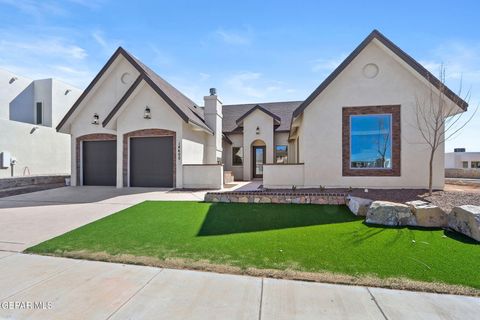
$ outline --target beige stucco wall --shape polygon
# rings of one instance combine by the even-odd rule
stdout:
[[[197,188],[214,189],[221,189],[223,186],[223,165],[213,165],[209,164],[207,165],[183,165],[183,188],[192,188],[199,189]]]
[[[130,132],[145,129],[161,129],[174,131],[176,135],[175,147],[176,167],[176,178],[175,185],[179,188],[183,186],[183,169],[182,164],[201,164],[205,162],[205,151],[206,139],[209,134],[187,123],[147,84],[143,82],[139,85],[110,122],[108,126],[104,128],[101,123],[128,89],[138,75],[138,71],[133,68],[123,57],[119,57],[112,65],[110,70],[105,74],[79,108],[80,110],[74,115],[70,128],[72,136],[71,161],[71,167],[75,168],[75,141],[77,137],[87,134],[98,133],[108,133],[117,135],[117,188],[123,187],[123,134]],[[100,125],[92,125],[92,117],[96,112],[100,118]],[[131,82],[125,84],[120,79],[124,73],[129,73]],[[151,111],[151,119],[144,119],[144,111],[147,105]],[[76,176],[72,175],[72,184],[77,185]]]
[[[127,90],[139,73],[127,60],[119,56],[95,86],[70,118],[62,130],[71,133],[71,164],[72,172],[74,172],[76,167],[76,155],[75,142],[77,137],[88,134],[99,133],[117,134],[115,130],[104,128],[101,123]],[[121,80],[123,73],[129,73],[131,82],[124,84]],[[91,123],[95,112],[99,115],[100,124],[96,125]],[[75,174],[73,174],[71,181],[72,185],[78,185]],[[122,176],[117,167],[117,186]],[[117,141],[117,157],[122,148],[119,149],[119,143],[121,147],[121,141]]]
[[[223,149],[224,169],[227,171],[232,171],[235,180],[239,181],[243,180],[243,165],[238,166],[238,165],[232,166],[232,147],[243,147],[243,134],[229,134],[228,137],[232,141],[231,145],[225,142],[223,144]]]
[[[37,130],[32,131],[35,125],[3,119],[0,119],[0,152],[8,151],[17,162],[14,168],[14,176],[49,174],[70,174],[70,139],[67,134],[57,133],[54,129],[40,126]],[[0,178],[11,177],[11,167],[4,169],[0,169]]]
[[[122,155],[123,151],[119,147],[124,134],[132,131],[144,129],[162,129],[176,132],[176,187],[183,187],[183,168],[182,164],[200,164],[204,163],[205,155],[205,146],[208,133],[201,131],[194,131],[191,126],[183,121],[175,111],[147,84],[143,84],[129,100],[124,104],[116,121],[117,135],[117,187],[121,187],[122,183],[122,178],[120,174],[123,169]],[[151,108],[151,119],[144,119],[144,110],[147,105]],[[178,153],[178,147],[180,144],[180,160]]]
[[[259,110],[256,110],[246,117],[243,122],[243,135],[244,155],[243,178],[245,180],[250,180],[252,177],[252,144],[256,141],[263,141],[266,147],[266,163],[272,163],[274,154],[274,136],[273,127],[274,121],[272,117]],[[256,134],[256,129],[258,126],[260,130],[260,134]]]
[[[290,188],[293,186],[298,186],[302,187],[304,183],[304,164],[281,164],[277,165],[273,164],[268,164],[264,166],[263,186],[267,188]]]
[[[305,186],[315,186],[324,185],[330,187],[342,186],[392,188],[425,188],[428,184],[428,149],[415,126],[415,95],[426,95],[428,88],[420,77],[410,71],[408,66],[378,44],[375,40],[366,47],[352,62],[305,110],[300,133],[300,162],[305,162]],[[342,107],[348,106],[394,105],[401,104],[401,177],[342,177]],[[438,151],[434,164],[434,188],[443,188],[444,180],[444,151],[442,146]],[[379,74],[371,80],[363,75],[362,68],[369,63],[374,63],[379,66]]]

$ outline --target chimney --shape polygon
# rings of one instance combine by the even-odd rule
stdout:
[[[204,97],[204,109],[205,121],[208,127],[214,131],[214,135],[208,137],[207,145],[206,149],[206,164],[216,164],[222,162],[222,134],[223,136],[222,127],[222,120],[223,116],[222,109],[222,102],[218,99],[215,88],[210,88],[210,95]]]

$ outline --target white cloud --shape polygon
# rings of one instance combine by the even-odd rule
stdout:
[[[34,79],[45,78],[56,78],[81,88],[86,86],[92,79],[93,73],[89,63],[88,54],[86,50],[68,38],[60,36],[42,36],[26,34],[0,29],[0,67],[6,69],[23,76]]]
[[[232,45],[247,45],[251,44],[252,40],[252,32],[251,28],[247,28],[247,29],[242,31],[226,30],[222,28],[220,28],[214,32],[215,36],[222,41],[227,44]]]
[[[330,73],[345,59],[346,55],[347,54],[343,54],[338,57],[330,58],[327,59],[323,58],[317,59],[313,61],[312,71],[314,72],[325,73]]]
[[[264,78],[262,74],[258,72],[245,71],[236,73],[226,78],[220,86],[220,94],[224,100],[230,103],[260,102],[269,101],[276,101],[289,100],[297,90],[290,88],[288,88],[284,82]]]
[[[111,39],[107,39],[103,31],[97,30],[91,34],[91,35],[95,42],[101,47],[103,51],[106,55],[110,55],[120,46],[122,42],[121,40]]]

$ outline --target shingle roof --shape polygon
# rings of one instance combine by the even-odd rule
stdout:
[[[126,59],[139,71],[141,80],[145,80],[182,118],[185,121],[190,121],[202,127],[211,132],[212,131],[205,123],[204,118],[203,109],[198,107],[195,103],[175,88],[135,57],[121,47],[119,47],[106,64],[97,75],[68,112],[57,127],[57,132],[63,126],[76,109],[117,57],[121,55]],[[104,127],[109,122],[122,105],[128,96],[123,96],[117,105],[111,111],[103,123]],[[135,81],[131,88],[127,91],[127,95],[131,94],[140,81]]]
[[[280,125],[275,129],[277,132],[282,131],[289,131],[290,129],[291,118],[294,110],[303,102],[301,101],[290,101],[286,102],[279,102],[259,103],[245,104],[227,105],[223,105],[223,132],[227,133],[236,132],[241,132],[241,128],[237,125],[236,121],[249,111],[258,105],[280,118]]]
[[[198,105],[182,93],[161,77],[137,58],[126,51],[144,71],[147,76],[185,113],[191,120],[199,120],[204,122],[204,115],[203,108],[199,108]]]

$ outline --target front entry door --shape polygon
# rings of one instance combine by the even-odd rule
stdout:
[[[263,164],[265,164],[266,160],[266,150],[265,146],[254,146],[253,149],[253,178],[263,178]]]

